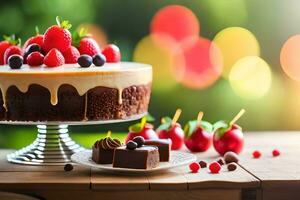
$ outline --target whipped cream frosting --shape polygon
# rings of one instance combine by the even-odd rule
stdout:
[[[152,67],[146,64],[130,62],[121,62],[119,63],[107,63],[101,67],[92,66],[88,68],[82,68],[77,64],[66,64],[59,67],[51,68],[43,66],[35,67],[30,67],[27,65],[23,65],[21,69],[11,69],[8,65],[0,66],[0,88],[2,93],[4,105],[3,105],[6,109],[6,93],[9,87],[16,86],[21,92],[26,93],[30,85],[35,84],[41,85],[49,90],[51,97],[50,101],[52,105],[56,105],[58,102],[58,91],[60,86],[66,84],[72,85],[77,91],[80,96],[84,95],[91,89],[100,86],[117,89],[119,98],[118,99],[119,104],[122,104],[122,91],[126,88],[135,85],[142,85],[152,83]]]

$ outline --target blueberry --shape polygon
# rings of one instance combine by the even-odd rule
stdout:
[[[8,58],[8,65],[9,65],[11,69],[20,69],[23,63],[23,57],[19,55],[15,54],[13,55]]]
[[[97,54],[93,56],[93,64],[96,66],[103,66],[104,65],[106,61],[106,57],[102,54]]]
[[[137,143],[131,140],[127,142],[129,143],[126,144],[126,148],[130,150],[133,150],[137,148]]]
[[[30,44],[25,50],[25,54],[29,55],[31,53],[36,51],[41,52],[41,48],[38,44],[34,43],[32,44]]]
[[[145,139],[141,136],[137,136],[133,138],[133,141],[137,143],[137,147],[141,147],[145,142]]]
[[[64,166],[64,170],[67,171],[72,171],[73,169],[73,165],[71,164],[67,164]]]
[[[91,56],[84,54],[80,56],[77,61],[80,66],[84,68],[87,68],[91,66],[92,62],[92,60],[93,60]]]

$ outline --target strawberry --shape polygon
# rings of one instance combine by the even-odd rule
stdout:
[[[57,49],[53,48],[54,49],[51,49],[45,57],[44,60],[44,64],[49,67],[55,67],[63,65],[65,62],[65,60],[61,52]]]
[[[44,36],[43,44],[42,48],[46,53],[50,51],[51,49],[55,48],[61,52],[63,53],[64,52],[68,49],[70,48],[72,42],[72,38],[71,34],[68,29],[69,29],[73,26],[68,22],[70,21],[62,21],[60,24],[60,21],[58,17],[56,19],[58,25],[54,25],[48,28],[45,33]]]
[[[10,46],[19,44],[20,43],[20,39],[16,40],[14,35],[10,36],[11,37],[7,36],[4,36],[4,41],[1,41],[0,44],[0,65],[4,65],[5,64],[4,59],[4,54],[5,52]]]
[[[107,45],[102,51],[102,54],[105,55],[106,59],[106,62],[120,62],[121,59],[121,55],[120,50],[117,46],[113,44],[111,44]]]
[[[12,55],[18,55],[23,56],[23,52],[21,48],[19,46],[13,45],[14,46],[9,46],[11,47],[7,48],[4,54],[4,64],[7,64],[8,58]]]
[[[39,45],[41,48],[43,45],[44,35],[39,34],[39,30],[37,26],[36,29],[36,35],[31,37],[28,39],[27,40],[24,44],[23,47],[24,52],[25,50],[30,44],[34,44],[34,43]]]
[[[76,30],[73,34],[73,40],[72,42],[75,47],[77,47],[81,55],[86,54],[92,56],[101,53],[100,47],[99,46],[97,42],[88,34],[87,35],[86,29],[84,29],[82,28],[78,33]]]
[[[65,59],[65,63],[69,64],[73,63],[77,63],[77,61],[80,56],[80,54],[77,48],[73,46],[71,46],[68,50],[63,53],[63,55]]]

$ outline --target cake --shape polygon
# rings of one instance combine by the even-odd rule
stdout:
[[[112,139],[111,137],[106,137],[106,138],[99,140],[96,141],[92,148],[92,159],[95,163],[102,164],[112,164],[113,160],[114,152],[116,148],[121,146],[121,142],[120,141],[116,139]]]
[[[154,146],[144,146],[137,148],[133,149],[129,149],[125,146],[122,146],[115,149],[114,157],[113,162],[113,167],[120,168],[144,169],[148,169],[147,170],[155,168],[159,165],[159,155],[158,148]]]
[[[158,148],[159,154],[160,162],[168,162],[170,159],[171,144],[171,140],[169,139],[154,139],[150,140],[145,140],[144,145],[156,146]]]
[[[152,74],[152,69],[150,65],[131,62],[119,62],[117,63],[106,63],[101,67],[92,66],[88,68],[81,68],[78,63],[72,64],[65,64],[61,66],[53,68],[43,66],[35,67],[24,65],[19,69],[12,69],[6,65],[0,67],[0,120],[15,121],[81,121],[102,120],[125,119],[137,115],[143,114],[147,112],[151,92]]]
[[[49,26],[43,34],[37,34],[27,39],[22,47],[20,40],[13,35],[9,37],[5,36],[3,41],[0,41],[0,121],[31,121],[38,122],[61,121],[89,121],[123,119],[141,116],[147,112],[151,92],[152,74],[152,69],[150,65],[130,62],[121,62],[121,53],[118,46],[111,44],[100,46],[94,38],[84,28],[69,30],[73,27],[68,20],[61,20],[56,16],[56,24]]]

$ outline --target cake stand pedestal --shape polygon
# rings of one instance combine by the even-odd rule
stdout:
[[[141,118],[148,113],[143,113],[145,114],[136,115],[132,117],[120,120],[112,120],[92,121],[70,122],[19,122],[1,121],[0,124],[17,125],[37,125],[37,138],[33,142],[33,143],[15,152],[11,153],[7,155],[7,160],[12,163],[32,165],[63,165],[67,163],[71,162],[70,155],[85,149],[71,139],[69,135],[68,126],[73,125],[90,125],[103,124],[116,123],[136,120]]]

